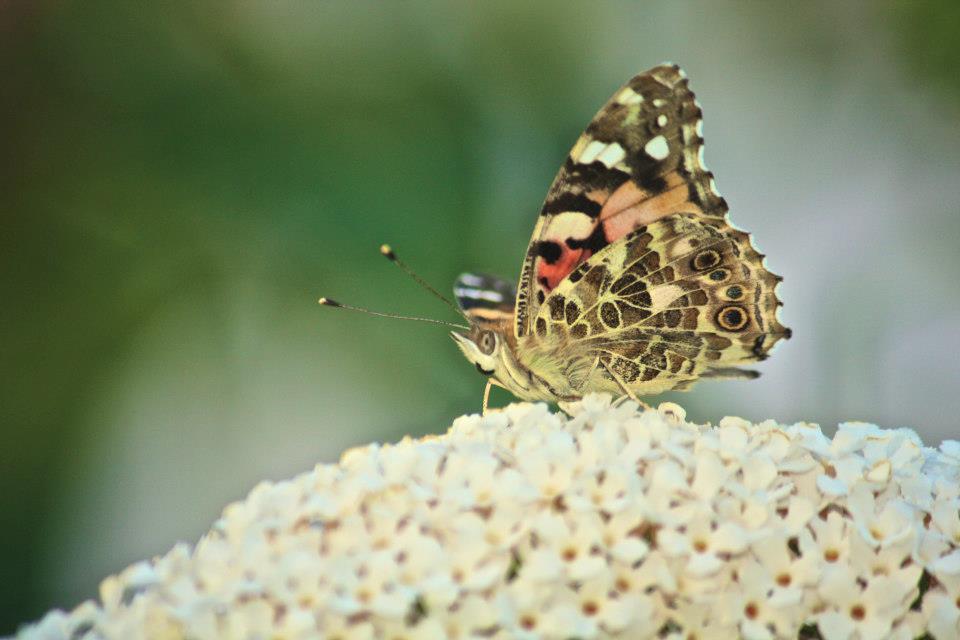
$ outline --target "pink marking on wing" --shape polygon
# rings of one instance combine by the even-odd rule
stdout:
[[[573,250],[561,244],[561,256],[553,263],[548,263],[541,258],[538,259],[537,270],[538,281],[542,287],[545,279],[545,288],[547,294],[551,291],[579,265],[590,257],[591,251],[584,249]]]
[[[663,191],[655,195],[641,188],[634,181],[629,181],[620,186],[609,198],[602,209],[599,217],[603,221],[606,237],[612,242],[624,236],[639,227],[644,226],[674,213],[702,213],[702,210],[689,200],[689,189],[684,179],[675,172],[665,175],[667,188]]]

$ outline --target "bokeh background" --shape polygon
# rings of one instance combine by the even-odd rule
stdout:
[[[515,276],[541,201],[566,151],[600,104],[628,77],[666,59],[683,64],[705,110],[706,157],[738,225],[752,231],[784,282],[785,320],[795,331],[753,382],[704,383],[678,399],[694,419],[714,421],[727,414],[824,424],[858,419],[914,428],[931,444],[960,433],[960,252],[960,4],[934,1],[573,3],[569,2],[238,2],[150,3],[119,0],[0,2],[0,331],[0,518],[0,635],[54,607],[71,607],[94,595],[102,576],[203,534],[227,502],[242,497],[258,480],[286,478],[357,444],[443,430],[457,414],[478,410],[483,383],[440,328],[349,314],[317,306],[320,294],[378,309],[451,318],[450,313],[377,254],[385,240],[443,291],[465,269]]]

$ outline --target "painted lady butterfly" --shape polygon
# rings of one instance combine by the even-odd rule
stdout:
[[[529,244],[517,288],[505,280],[485,275],[463,274],[453,287],[460,311],[471,325],[451,334],[468,360],[488,378],[483,404],[485,410],[491,385],[502,386],[520,399],[568,402],[597,391],[632,397],[688,389],[698,378],[755,378],[760,374],[737,366],[765,359],[774,345],[792,334],[778,319],[779,300],[775,288],[782,279],[767,270],[748,233],[735,228],[727,220],[728,207],[703,163],[702,113],[683,71],[677,65],[661,65],[634,77],[605,104],[574,145],[549,190]],[[384,247],[382,252],[438,297],[444,299]],[[324,297],[321,304],[345,307]]]
[[[677,65],[661,65],[633,78],[604,105],[574,145],[549,190],[526,253],[518,288],[495,277],[464,273],[455,284],[456,301],[471,324],[469,333],[451,333],[466,357],[489,379],[484,405],[492,383],[507,389],[520,399],[568,402],[596,390],[635,397],[688,388],[699,378],[722,377],[756,378],[759,374],[736,366],[765,359],[774,345],[792,333],[778,319],[779,300],[775,290],[780,278],[767,270],[748,233],[732,227],[726,217],[728,209],[702,159],[702,113],[683,71]]]

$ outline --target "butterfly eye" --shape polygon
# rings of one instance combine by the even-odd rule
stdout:
[[[492,331],[484,331],[480,337],[479,348],[483,353],[488,355],[492,354],[496,345],[496,340]]]

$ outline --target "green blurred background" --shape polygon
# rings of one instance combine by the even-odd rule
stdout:
[[[377,255],[385,240],[443,291],[463,269],[515,276],[542,197],[569,146],[601,103],[630,75],[667,59],[684,65],[706,113],[707,159],[739,225],[754,232],[773,270],[784,275],[785,322],[796,331],[754,382],[705,383],[679,398],[694,419],[715,421],[726,414],[835,423],[853,418],[914,427],[931,443],[959,433],[960,221],[960,11],[956,2],[652,3],[239,2],[149,3],[120,0],[17,2],[0,2],[0,173],[2,325],[0,635],[54,607],[71,607],[94,595],[102,576],[203,533],[228,501],[242,497],[258,480],[286,478],[357,444],[443,430],[457,414],[478,410],[483,383],[440,328],[352,315],[316,306],[320,294],[382,310],[450,317],[450,313]]]

